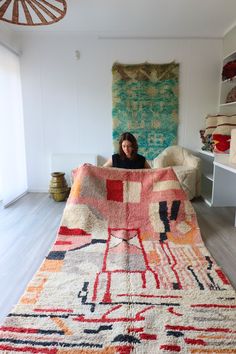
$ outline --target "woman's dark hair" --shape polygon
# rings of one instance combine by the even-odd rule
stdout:
[[[123,141],[127,140],[127,141],[131,142],[133,151],[132,150],[132,154],[131,158],[134,159],[136,157],[138,150],[138,144],[136,138],[131,133],[127,132],[125,132],[120,136],[119,145],[119,153],[122,159],[124,159],[126,156],[122,148],[122,145]]]

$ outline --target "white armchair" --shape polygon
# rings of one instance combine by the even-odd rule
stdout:
[[[180,146],[171,146],[167,148],[154,159],[153,164],[153,168],[173,167],[174,170],[184,191],[185,191],[187,195],[190,200],[200,195],[201,173],[200,163],[200,159],[192,154],[186,149]]]

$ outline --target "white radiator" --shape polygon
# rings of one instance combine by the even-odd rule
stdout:
[[[97,155],[93,154],[52,154],[51,157],[51,172],[64,172],[67,181],[69,186],[71,185],[71,174],[72,170],[76,168],[85,163],[89,163],[95,165],[97,165]]]

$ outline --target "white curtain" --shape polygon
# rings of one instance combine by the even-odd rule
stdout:
[[[0,186],[1,190],[0,193],[3,201],[3,205],[7,206],[27,191],[27,178],[26,169],[25,146],[24,131],[23,112],[21,87],[20,70],[19,57],[14,53],[0,44]]]

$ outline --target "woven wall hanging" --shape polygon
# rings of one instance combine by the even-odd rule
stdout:
[[[118,144],[119,137],[123,132],[128,131],[134,134],[138,141],[140,153],[150,160],[154,158],[168,146],[176,144],[177,140],[178,116],[178,93],[179,63],[172,62],[167,64],[151,64],[147,63],[130,65],[126,65],[115,63],[112,68],[113,80],[112,90],[113,102],[113,108],[112,112],[113,120],[113,139],[114,151],[118,150]]]

